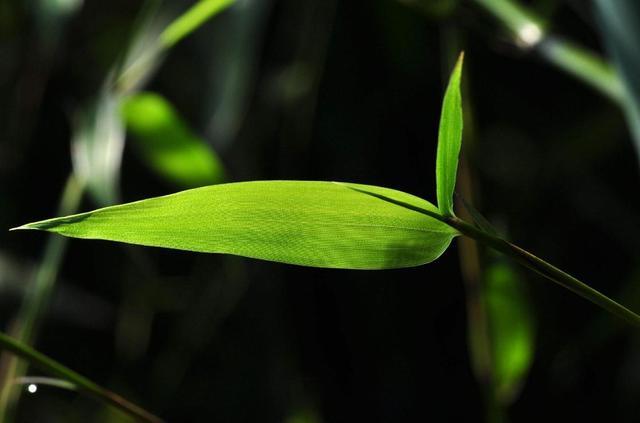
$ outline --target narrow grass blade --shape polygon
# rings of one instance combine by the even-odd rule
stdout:
[[[380,269],[416,266],[433,261],[443,253],[457,232],[445,223],[429,215],[438,216],[438,209],[430,203],[415,196],[391,189],[355,184],[303,181],[257,181],[210,186],[65,217],[28,224],[16,229],[39,229],[79,238],[100,239],[137,244],[211,253],[225,253],[279,262],[316,267],[362,269]]]
[[[142,408],[130,402],[124,398],[98,385],[89,379],[76,372],[25,344],[24,344],[0,331],[0,349],[8,351],[25,360],[53,376],[64,379],[74,385],[79,391],[87,394],[107,404],[118,408],[137,421],[156,423],[162,423],[161,419]]]
[[[461,53],[452,73],[445,93],[440,120],[436,161],[436,185],[438,208],[444,216],[453,216],[453,195],[455,187],[458,162],[462,139],[463,121],[460,85],[464,54]]]
[[[638,45],[640,41],[640,3],[636,0],[596,0],[594,4],[600,23],[601,31],[608,51],[622,81],[624,97],[622,103],[628,124],[635,142],[636,152],[640,158],[640,56],[638,52]]]
[[[169,25],[162,33],[160,37],[161,43],[165,48],[170,48],[199,27],[208,20],[234,3],[236,0],[201,0],[193,6]]]
[[[76,391],[78,390],[77,386],[73,383],[63,379],[35,376],[28,377],[20,377],[15,379],[14,383],[17,385],[25,385],[30,386],[32,385],[36,387],[35,390],[40,385],[53,387],[67,390]],[[30,390],[31,393],[36,392]]]
[[[127,97],[123,102],[122,113],[127,129],[134,137],[142,156],[151,168],[161,176],[183,188],[189,188],[220,183],[224,178],[224,170],[221,161],[212,149],[200,138],[192,133],[173,107],[167,100],[158,94],[146,92]]]

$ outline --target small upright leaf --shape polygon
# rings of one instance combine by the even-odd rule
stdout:
[[[377,269],[411,267],[430,262],[439,257],[457,234],[454,229],[437,219],[438,211],[434,205],[415,196],[391,189],[357,184],[303,181],[256,181],[209,186],[70,216],[52,219],[25,225],[16,229],[39,229],[79,238],[102,239],[143,245],[213,253],[225,253],[279,262],[316,267],[362,269]]]
[[[169,102],[160,95],[146,92],[127,97],[123,102],[122,113],[128,131],[132,134],[143,157],[152,169],[165,178],[184,188],[190,188],[219,183],[223,181],[225,173],[221,161],[212,149],[205,141],[193,134]]]
[[[443,102],[439,129],[436,162],[436,186],[438,207],[444,216],[453,216],[453,195],[455,187],[459,153],[460,152],[463,126],[463,121],[460,86],[461,76],[464,54],[461,53],[450,78]]]

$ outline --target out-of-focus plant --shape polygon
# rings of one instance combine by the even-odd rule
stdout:
[[[165,196],[27,224],[14,229],[36,229],[78,238],[99,239],[201,252],[226,253],[286,263],[318,267],[358,269],[382,269],[414,266],[434,261],[445,251],[454,237],[464,235],[506,255],[520,263],[634,325],[640,325],[640,316],[568,274],[479,225],[462,220],[454,214],[453,198],[463,126],[460,86],[462,63],[462,54],[453,71],[444,98],[440,123],[436,164],[437,207],[426,200],[388,188],[339,182],[287,181],[262,181],[226,184],[193,189]]]
[[[192,132],[187,126],[170,103],[160,95],[153,93],[140,93],[125,98],[122,107],[122,112],[128,131],[138,140],[136,144],[145,160],[154,171],[168,180],[182,187],[195,187],[220,183],[224,178],[224,171],[222,163],[210,146]]]
[[[640,76],[640,64],[635,53],[637,44],[640,40],[639,9],[638,3],[632,0],[595,0],[595,7],[601,26],[601,34],[613,62],[614,66],[594,52],[586,48],[552,33],[548,29],[549,23],[516,0],[475,0],[475,2],[496,17],[507,28],[516,44],[524,49],[533,50],[550,63],[592,87],[618,105],[625,113],[628,125],[635,143],[636,152],[640,158]]]
[[[74,124],[72,147],[73,171],[69,176],[60,201],[59,214],[75,213],[86,189],[98,205],[109,205],[119,201],[119,175],[125,139],[125,122],[120,109],[124,96],[130,101],[136,100],[135,93],[149,80],[170,49],[208,20],[231,5],[236,0],[201,0],[164,27],[155,17],[156,10],[152,7],[144,9],[142,19],[126,53],[120,62],[113,67],[96,98],[78,112]],[[182,188],[220,182],[223,174],[222,165],[213,151],[199,138],[190,134],[185,124],[176,117],[169,103],[156,98],[155,105],[157,110],[159,102],[170,113],[159,117],[167,119],[162,131],[146,132],[140,137],[143,151],[156,153],[143,155],[160,174],[170,175]],[[66,242],[59,238],[50,238],[47,243],[44,256],[35,277],[32,288],[26,297],[12,326],[18,343],[32,344],[36,337],[40,322],[48,306],[58,272],[66,250]],[[21,379],[27,370],[26,364],[13,357],[7,359],[0,401],[0,421],[11,421],[21,389],[14,389],[14,380]],[[63,3],[40,1],[37,15],[46,23],[55,22],[57,27],[52,28],[57,37],[65,17],[80,7],[81,2],[71,1],[66,9]],[[139,133],[140,110],[129,110],[126,121]],[[188,167],[177,163],[186,159],[201,165]],[[51,15],[61,18],[54,21],[42,17]],[[166,135],[174,135],[170,140]]]

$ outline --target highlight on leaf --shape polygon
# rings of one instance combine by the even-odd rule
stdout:
[[[266,260],[315,267],[358,269],[381,269],[411,267],[434,261],[444,252],[458,232],[437,218],[439,212],[436,207],[427,201],[406,193],[386,188],[358,184],[308,181],[255,181],[210,186],[64,217],[28,224],[16,229],[38,229],[78,238],[100,239],[136,244],[211,253],[225,253]]]

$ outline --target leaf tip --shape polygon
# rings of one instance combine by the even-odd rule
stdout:
[[[461,73],[462,67],[463,67],[465,54],[464,50],[462,51],[461,51],[456,62],[454,69],[454,73]]]
[[[38,229],[29,224],[25,224],[20,226],[14,227],[9,229],[9,231],[28,230]]]

